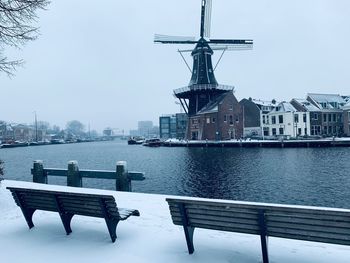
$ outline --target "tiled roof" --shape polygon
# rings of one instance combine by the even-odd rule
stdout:
[[[304,107],[307,111],[311,112],[316,111],[320,111],[320,109],[308,101],[304,99],[298,99],[294,98],[293,100],[297,102]]]
[[[287,102],[282,102],[278,104],[276,108],[271,111],[272,112],[293,112],[297,111],[291,103]]]
[[[340,103],[345,103],[345,100],[338,94],[324,94],[308,93],[308,96],[312,98],[314,100],[319,103],[329,103],[333,102]]]
[[[199,111],[198,112],[197,114],[202,114],[216,112],[218,111],[218,106],[221,101],[225,98],[228,93],[229,92],[227,92],[220,95],[210,102]]]

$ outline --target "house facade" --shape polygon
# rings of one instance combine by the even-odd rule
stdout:
[[[190,117],[188,121],[189,121],[187,137],[192,140],[221,140],[238,139],[243,137],[243,115],[242,108],[238,101],[232,92],[227,92],[220,95],[210,102],[196,114]]]
[[[241,107],[242,105],[244,124],[244,137],[259,136],[259,137],[268,136],[268,129],[265,124],[269,124],[269,120],[267,114],[277,107],[278,103],[274,100],[270,101],[266,101],[249,98],[250,99],[244,99],[240,101]]]
[[[337,94],[324,94],[309,93],[307,96],[307,100],[315,106],[320,109],[321,115],[321,134],[324,136],[341,136],[344,134],[343,113],[343,108],[346,103],[345,99],[341,96]]]
[[[350,101],[342,108],[343,110],[343,125],[344,135],[346,136],[350,136]]]
[[[299,99],[293,98],[290,103],[295,107],[297,111],[304,112],[308,112],[310,117],[310,121],[308,125],[310,126],[310,136],[321,136],[322,134],[322,113],[321,109],[320,109],[310,102],[305,99]]]
[[[303,111],[298,111],[291,103],[287,102],[282,102],[277,105],[277,107],[271,111],[266,115],[265,122],[263,128],[266,132],[266,136],[279,137],[291,137],[306,136],[310,135],[310,113]]]

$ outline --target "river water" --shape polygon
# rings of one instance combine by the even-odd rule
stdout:
[[[268,148],[178,148],[150,148],[138,145],[127,145],[126,141],[117,140],[110,142],[98,142],[3,149],[0,149],[0,159],[5,160],[5,179],[32,181],[32,176],[30,172],[34,160],[43,160],[46,168],[66,168],[69,160],[77,160],[81,169],[94,169],[115,170],[116,162],[122,160],[127,161],[129,170],[145,172],[146,180],[133,183],[133,192],[169,194],[213,198],[263,202],[350,208],[350,148],[286,148],[282,149]],[[83,179],[83,186],[106,189],[115,189],[115,182],[111,180]],[[65,185],[67,181],[63,178],[49,177],[49,183]]]

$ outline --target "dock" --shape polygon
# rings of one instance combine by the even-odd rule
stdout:
[[[329,138],[331,139],[303,140],[239,140],[217,141],[202,140],[200,141],[188,141],[184,140],[178,141],[164,141],[162,146],[167,147],[217,147],[240,148],[258,148],[256,147],[265,148],[308,148],[341,147],[350,147],[350,138]]]

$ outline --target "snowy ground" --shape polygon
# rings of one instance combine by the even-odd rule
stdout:
[[[80,262],[88,263],[103,262],[147,262],[158,263],[189,262],[193,263],[220,262],[251,263],[261,262],[260,242],[258,236],[197,229],[194,236],[195,252],[192,256],[188,254],[184,235],[181,228],[172,224],[169,211],[165,200],[166,196],[134,193],[127,193],[101,190],[69,188],[72,191],[109,194],[114,196],[119,207],[135,208],[140,211],[141,217],[132,217],[125,221],[120,223],[117,230],[118,239],[115,243],[111,242],[104,220],[96,218],[77,216],[73,217],[72,224],[73,234],[66,236],[58,214],[44,211],[37,211],[34,215],[33,219],[35,226],[32,230],[29,230],[19,207],[16,206],[9,191],[4,188],[8,186],[19,186],[60,190],[68,188],[60,186],[39,185],[31,183],[5,180],[0,183],[0,262],[11,262],[59,263]],[[318,263],[350,263],[350,247],[319,243],[307,242],[274,238],[269,238],[269,244],[270,262],[297,263],[313,262]]]

